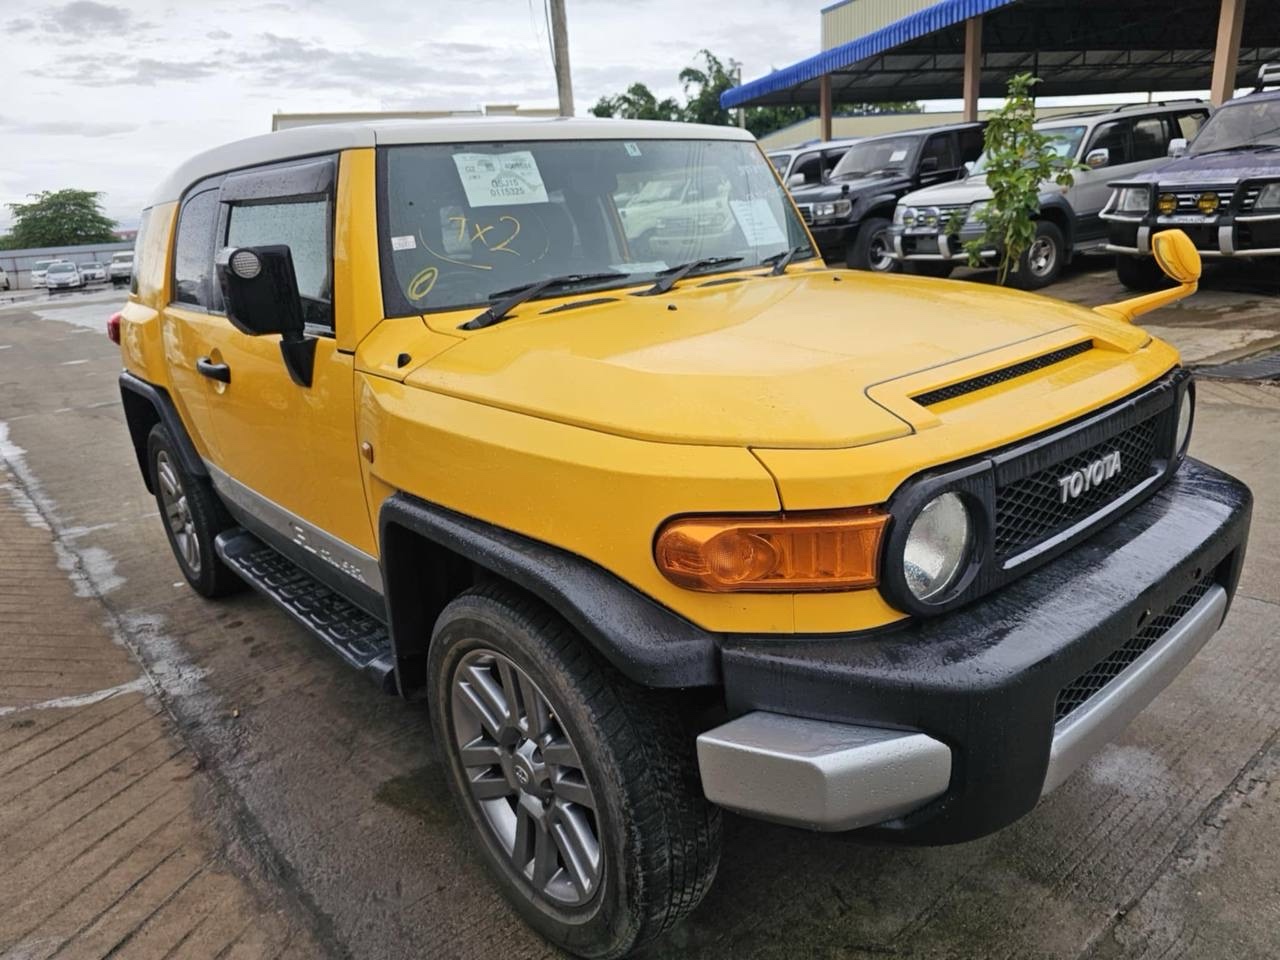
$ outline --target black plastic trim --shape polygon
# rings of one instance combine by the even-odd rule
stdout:
[[[953,399],[1011,380],[1056,364],[1089,351],[1094,345],[1091,338],[1024,361],[917,395],[910,398],[917,404],[927,407]]]
[[[149,492],[153,492],[147,454],[147,438],[152,421],[140,414],[137,404],[139,399],[152,407],[159,421],[169,434],[186,470],[196,477],[207,478],[208,472],[186,429],[176,408],[165,389],[152,384],[127,371],[120,373],[119,382],[127,422],[144,482]]]
[[[720,679],[716,635],[702,630],[591,561],[567,551],[401,492],[384,500],[379,517],[381,556],[387,608],[398,676],[412,678],[419,667],[411,662],[424,654],[427,639],[418,609],[423,602],[410,571],[397,569],[397,530],[409,531],[534,594],[559,613],[623,674],[637,683],[655,687],[696,687],[716,685]]]

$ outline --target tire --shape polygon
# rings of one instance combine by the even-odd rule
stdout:
[[[721,815],[702,795],[691,734],[683,728],[674,696],[633,685],[602,660],[566,622],[539,602],[502,583],[467,590],[447,606],[436,623],[427,664],[430,709],[437,742],[446,759],[450,788],[499,887],[529,925],[558,946],[587,958],[617,958],[656,938],[697,907],[713,881],[720,852]],[[576,859],[587,866],[576,872],[566,866]]]
[[[955,264],[947,261],[909,261],[902,264],[905,274],[943,279],[950,277],[955,268]]]
[[[848,246],[846,254],[846,265],[852,269],[867,270],[878,273],[895,273],[901,270],[902,264],[892,257],[891,225],[889,220],[881,217],[872,217],[863,221],[852,243]]]
[[[1009,282],[1022,290],[1038,290],[1055,282],[1060,275],[1066,258],[1065,238],[1060,228],[1050,221],[1042,220],[1036,222],[1035,240],[1019,259],[1016,271],[1010,273]]]
[[[1116,259],[1116,270],[1117,278],[1122,285],[1131,290],[1141,292],[1152,291],[1168,285],[1169,281],[1160,269],[1153,257],[1143,257],[1119,255]]]
[[[246,585],[221,560],[214,549],[214,540],[218,534],[234,526],[234,522],[208,484],[190,474],[184,466],[168,434],[158,423],[148,435],[148,463],[154,493],[171,547],[184,576],[196,592],[211,599],[237,592]]]

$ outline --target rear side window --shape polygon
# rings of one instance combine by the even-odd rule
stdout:
[[[1176,135],[1189,141],[1195,137],[1207,118],[1207,114],[1202,111],[1193,113],[1178,115],[1175,121]]]
[[[1168,137],[1164,119],[1160,117],[1149,117],[1135,120],[1133,127],[1133,158],[1135,162],[1162,158],[1167,155]]]
[[[218,212],[218,192],[215,187],[192,195],[184,202],[180,215],[174,259],[174,302],[196,306],[208,310],[213,307],[212,268],[215,229]]]
[[[299,294],[303,299],[304,315],[308,322],[332,325],[332,285],[330,272],[331,254],[329,219],[329,205],[326,199],[308,199],[231,205],[229,214],[226,246],[233,247],[285,244],[290,248]]]

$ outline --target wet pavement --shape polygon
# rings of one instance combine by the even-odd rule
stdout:
[[[118,351],[100,332],[118,294],[0,309],[0,709],[0,783],[0,958],[275,956],[377,958],[539,958],[559,955],[527,930],[490,885],[451,806],[422,707],[384,697],[265,601],[250,593],[212,604],[193,595],[177,573],[154,505],[141,483],[117,398]],[[650,956],[740,959],[781,957],[1260,958],[1280,955],[1280,487],[1280,387],[1205,382],[1192,452],[1250,482],[1257,498],[1249,557],[1236,602],[1222,632],[1128,731],[1025,820],[996,836],[951,848],[912,850],[875,848],[730,818],[719,879],[704,905]],[[131,888],[150,913],[79,913],[76,897],[92,875],[73,858],[80,844],[132,837],[128,810],[96,783],[140,804],[156,790],[167,806],[144,824],[161,830],[152,858],[177,850],[160,882]],[[1218,298],[1228,299],[1247,327],[1280,337],[1280,303],[1273,294],[1207,290],[1203,309],[1180,306],[1150,318],[1178,344],[1230,324]],[[1101,303],[1110,274],[1079,271],[1052,292]],[[32,768],[30,757],[76,739],[76,765]]]

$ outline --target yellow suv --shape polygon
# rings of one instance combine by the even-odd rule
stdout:
[[[1251,495],[1239,482],[1186,456],[1195,394],[1175,350],[1130,323],[1137,314],[1194,290],[1200,266],[1180,233],[1159,234],[1154,247],[1180,287],[1092,310],[995,287],[825,269],[799,216],[755,142],[738,129],[609,120],[339,124],[272,133],[197,155],[160,185],[142,217],[130,300],[110,328],[123,349],[122,396],[139,464],[187,581],[209,598],[248,582],[386,690],[428,701],[451,787],[498,884],[536,930],[578,955],[614,958],[652,939],[698,905],[717,869],[722,809],[811,830],[860,831],[881,841],[932,845],[979,837],[1018,819],[1136,714],[1218,629],[1235,587],[1247,540]],[[675,181],[681,199],[637,218],[628,202]]]

